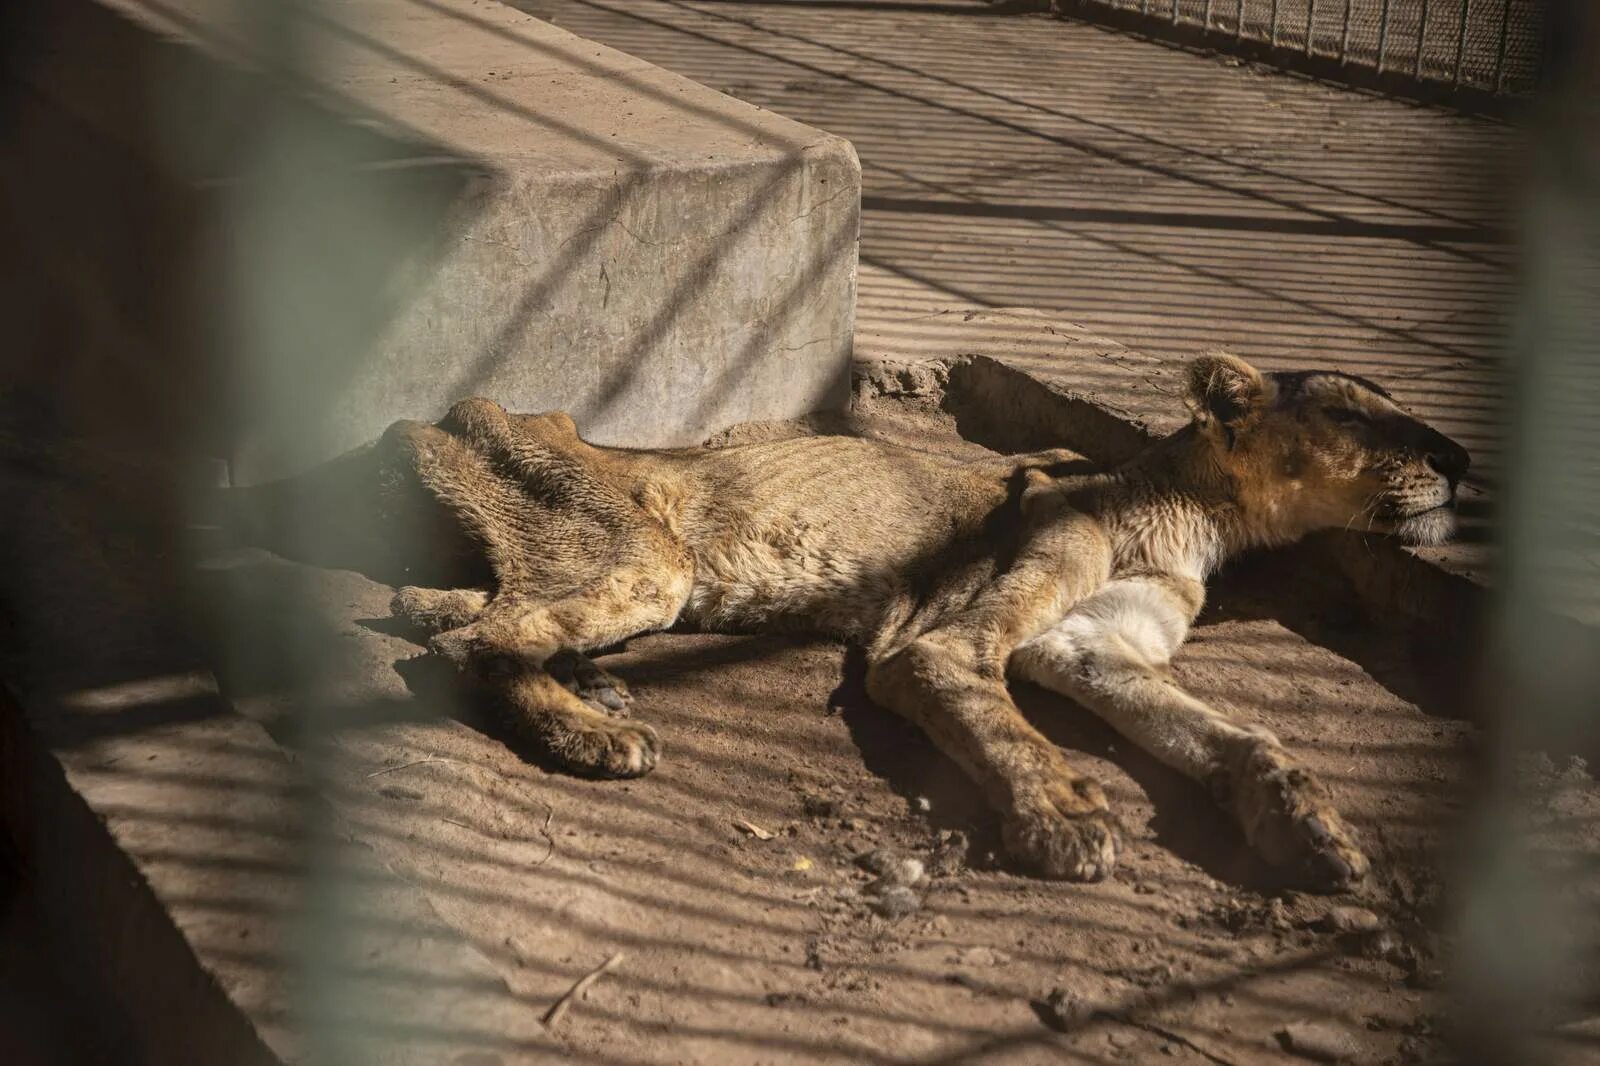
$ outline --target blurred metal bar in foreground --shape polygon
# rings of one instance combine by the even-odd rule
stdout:
[[[1600,644],[1595,627],[1569,624],[1560,616],[1592,618],[1600,599],[1600,539],[1594,532],[1600,501],[1595,429],[1600,423],[1600,8],[1586,0],[1552,4],[1551,88],[1537,110],[1528,185],[1522,197],[1525,254],[1511,343],[1516,380],[1508,416],[1510,425],[1503,530],[1506,570],[1491,642],[1490,735],[1482,769],[1484,783],[1465,845],[1457,898],[1461,938],[1456,977],[1461,998],[1458,1045],[1461,1061],[1518,1066],[1542,1062],[1593,1061],[1597,943],[1583,943],[1574,916],[1595,906],[1597,871],[1573,864],[1541,835],[1563,818],[1547,784],[1552,764],[1566,757],[1566,775],[1593,774],[1583,756],[1596,752],[1595,693],[1600,686]],[[1593,832],[1594,826],[1568,826],[1575,832]]]

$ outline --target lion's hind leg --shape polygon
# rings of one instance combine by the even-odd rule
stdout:
[[[512,593],[495,597],[472,623],[435,635],[429,647],[490,687],[514,734],[540,748],[573,772],[594,776],[637,776],[654,768],[660,750],[656,734],[647,726],[624,721],[629,696],[626,684],[592,664],[582,653],[620,642],[637,634],[671,625],[688,597],[691,574],[686,562],[663,556],[649,566],[613,574],[585,592],[548,602]]]
[[[506,723],[519,740],[529,741],[568,771],[589,777],[637,777],[652,771],[658,759],[660,746],[657,734],[649,725],[630,721],[589,705],[548,670],[514,663],[492,681],[493,694]]]
[[[588,652],[613,645],[644,632],[665,628],[675,622],[688,597],[693,576],[687,561],[664,552],[647,562],[625,567],[591,584],[588,590],[549,601],[512,591],[501,591],[469,624],[437,633],[429,643],[432,651],[466,669],[481,660],[515,659],[526,664],[542,666],[559,652]]]
[[[552,627],[561,610],[576,611],[582,605],[563,602],[555,605],[502,609],[471,625],[435,636],[432,647],[485,684],[514,737],[538,748],[570,771],[588,776],[625,777],[642,775],[655,767],[660,747],[655,731],[647,725],[626,721],[627,686],[589,661],[578,648],[609,643],[670,622],[664,617],[654,625],[640,625],[638,618],[611,619],[611,626],[594,617],[588,629],[566,634]],[[591,639],[597,629],[605,629],[607,639]]]
[[[390,605],[391,614],[402,619],[415,628],[430,635],[466,626],[481,616],[491,599],[486,591],[477,589],[441,589],[407,586],[400,589],[392,599]]]
[[[654,766],[659,745],[652,729],[623,720],[628,687],[587,660],[582,654],[673,623],[687,598],[693,570],[681,544],[626,493],[603,477],[601,453],[580,441],[565,415],[511,416],[488,400],[467,400],[454,405],[439,425],[399,424],[385,436],[396,460],[451,514],[487,557],[496,586],[492,596],[470,590],[403,589],[395,598],[394,611],[433,633],[429,648],[487,686],[515,734],[577,773],[632,777]]]
[[[559,652],[546,661],[545,670],[569,691],[576,695],[588,705],[614,717],[627,717],[632,698],[625,681],[601,667],[581,652],[569,649]]]
[[[391,601],[391,614],[429,636],[468,626],[482,616],[491,599],[486,591],[475,589],[437,589],[408,586],[399,590]],[[625,716],[632,697],[625,682],[601,667],[581,652],[568,649],[557,652],[543,663],[546,670],[567,689],[595,709],[614,716]]]

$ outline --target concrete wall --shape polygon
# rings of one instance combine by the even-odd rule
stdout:
[[[66,1],[31,20],[32,39],[6,70],[16,122],[6,127],[0,197],[6,252],[27,280],[3,298],[19,342],[9,354],[33,397],[22,412],[72,429],[122,427],[229,460],[235,484],[290,474],[375,436],[394,418],[436,418],[453,399],[480,393],[518,410],[570,409],[593,441],[640,446],[690,444],[736,421],[787,417],[846,403],[854,295],[860,169],[848,143],[735,100],[496,4],[446,0],[357,0],[333,4],[248,6],[189,0],[159,5]]]

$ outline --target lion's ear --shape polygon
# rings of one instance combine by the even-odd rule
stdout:
[[[1224,351],[1207,352],[1193,360],[1189,365],[1187,403],[1196,421],[1202,425],[1215,424],[1226,430],[1231,445],[1233,430],[1264,406],[1267,401],[1267,384],[1260,372],[1243,360]]]

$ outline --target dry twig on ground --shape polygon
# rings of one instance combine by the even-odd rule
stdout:
[[[598,966],[575,982],[572,987],[555,1002],[542,1018],[542,1023],[548,1028],[554,1028],[574,1001],[581,997],[598,978],[618,964],[624,957],[624,953],[618,951]]]

